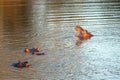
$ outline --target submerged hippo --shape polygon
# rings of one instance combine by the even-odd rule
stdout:
[[[76,26],[75,29],[77,32],[77,34],[75,36],[79,38],[81,40],[86,40],[92,37],[93,35],[91,33],[79,26]]]
[[[75,43],[78,44],[79,44],[83,41],[91,38],[93,35],[89,32],[78,25],[78,26],[75,27],[75,29],[77,33],[77,34],[74,36],[78,38],[77,42]]]
[[[17,63],[13,63],[12,66],[19,68],[25,68],[23,67],[29,68],[27,67],[31,66],[29,62],[27,61],[22,62],[18,61]]]

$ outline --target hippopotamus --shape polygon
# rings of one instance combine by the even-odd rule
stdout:
[[[25,48],[24,52],[27,54],[31,54],[30,53],[33,55],[36,53],[34,52],[39,52],[40,50],[40,48],[34,48],[28,49],[30,48]]]
[[[79,26],[76,26],[75,29],[77,32],[77,34],[75,36],[79,38],[81,40],[86,40],[92,37],[93,35],[91,33]]]
[[[32,65],[27,61],[23,61],[25,62],[18,61],[17,63],[13,63],[12,66],[19,68],[24,68],[25,67],[27,68]]]
[[[77,32],[78,33],[74,36],[78,38],[77,42],[75,43],[78,44],[79,44],[83,41],[91,38],[93,35],[89,32],[78,25],[78,26],[75,27],[75,29]]]

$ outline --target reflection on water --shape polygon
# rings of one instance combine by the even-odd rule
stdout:
[[[72,1],[66,0],[68,1],[58,0],[60,1],[54,0],[34,0],[36,1],[28,0],[4,0],[4,5],[2,1],[0,4],[0,54],[1,52],[0,59],[1,60],[0,67],[0,78],[4,80],[32,80],[61,80],[59,79],[68,80],[120,80],[120,61],[119,63],[120,57],[120,49],[119,51],[120,43],[120,15],[120,2],[117,0],[76,0]],[[26,47],[39,47],[44,50],[47,55],[41,56],[35,56],[30,58],[29,60],[32,65],[30,68],[24,69],[17,69],[10,66],[11,64],[20,60],[24,60],[24,56],[23,49]],[[80,46],[75,46],[76,38],[72,37],[75,33],[74,27],[77,25],[81,25],[85,29],[86,29],[90,32],[95,35],[95,36],[81,44]]]

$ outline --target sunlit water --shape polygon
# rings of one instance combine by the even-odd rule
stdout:
[[[0,8],[0,62],[0,80],[120,80],[120,48],[119,50],[120,44],[120,2],[116,0],[72,0],[74,1],[66,0],[34,0],[29,3],[28,0],[17,0],[19,1],[11,0],[5,0],[4,5],[1,1]],[[27,60],[33,65],[29,68],[20,69],[12,67],[11,64],[18,61],[18,60],[23,61],[25,60],[25,55],[23,49],[27,47],[31,48],[34,47],[41,47],[42,51],[46,53],[46,55],[38,56],[32,56]],[[75,45],[77,39],[72,36],[76,33],[74,29],[76,25],[81,25],[85,29],[86,29],[94,35],[92,38],[84,42],[79,46]]]

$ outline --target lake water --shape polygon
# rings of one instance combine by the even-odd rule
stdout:
[[[4,2],[0,1],[0,62],[0,80],[120,80],[120,24],[120,0],[17,0],[19,1],[13,0],[4,0]],[[24,50],[27,46],[29,48],[36,47],[40,47],[42,51],[46,53],[46,55],[36,56],[30,56],[28,61],[32,64],[30,68],[26,68],[20,69],[12,67],[11,64],[17,62],[18,60],[23,61],[25,60],[25,55]],[[94,36],[90,39],[84,42],[79,46],[75,45],[77,39],[72,36],[76,34],[74,29],[76,25],[79,25],[93,34]]]

